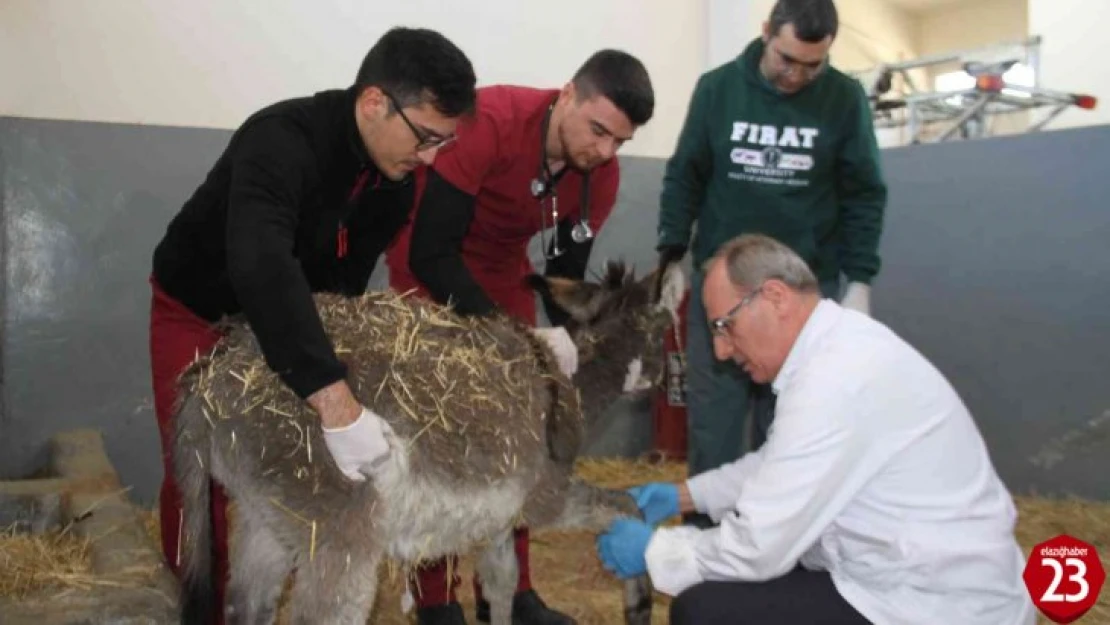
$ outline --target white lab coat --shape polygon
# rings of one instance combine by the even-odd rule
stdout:
[[[696,508],[720,524],[706,531],[687,526],[658,528],[646,549],[648,571],[656,588],[672,596],[704,580],[763,581],[783,575],[800,563],[808,569],[829,571],[837,590],[859,612],[876,624],[1025,625],[1034,623],[1035,611],[1021,577],[1025,559],[1013,534],[1017,514],[1011,496],[995,472],[975,423],[952,387],[930,363],[883,324],[829,300],[822,300],[807,322],[772,385],[777,397],[776,417],[765,445],[730,464],[687,481]]]

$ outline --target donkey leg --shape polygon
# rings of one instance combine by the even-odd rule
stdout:
[[[623,596],[625,623],[629,625],[648,625],[652,624],[653,592],[649,576],[643,575],[623,580],[624,590]]]
[[[476,569],[482,584],[483,593],[490,604],[490,625],[512,625],[512,607],[514,591],[518,583],[519,571],[511,532],[507,531],[493,539],[482,553],[476,563]]]
[[[261,518],[251,513],[250,508],[243,508],[236,523],[236,535],[232,543],[230,582],[228,590],[228,605],[225,613],[228,625],[269,625],[274,622],[283,585],[292,569],[292,555],[277,539]]]
[[[605,531],[616,518],[627,517],[641,519],[642,515],[632,496],[625,491],[604,488],[592,485],[575,478],[570,481],[564,493],[559,514],[549,523],[542,524],[546,528],[565,530],[580,530],[598,533]]]
[[[642,519],[642,515],[632,496],[625,491],[601,488],[573,478],[566,491],[562,511],[550,527],[567,530],[581,530],[597,533],[605,531],[616,518],[625,517]],[[650,625],[652,618],[652,607],[653,591],[647,574],[624,580],[624,612],[626,625]]]
[[[290,600],[290,621],[295,625],[364,625],[367,621],[375,600],[378,581],[378,569],[383,557],[380,547],[369,551],[350,549],[341,544],[326,544],[318,547],[313,558],[302,561],[298,568]]]

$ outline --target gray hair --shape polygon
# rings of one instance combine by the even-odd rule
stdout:
[[[723,260],[726,264],[729,281],[736,286],[748,290],[753,290],[769,279],[777,279],[798,292],[819,292],[818,282],[813,272],[802,258],[789,247],[775,239],[761,234],[742,234],[724,243],[706,264],[706,268],[716,260]]]

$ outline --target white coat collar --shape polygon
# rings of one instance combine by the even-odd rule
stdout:
[[[789,384],[797,370],[806,362],[816,346],[824,335],[839,321],[844,312],[842,307],[833,300],[825,298],[820,300],[801,330],[779,372],[772,383],[772,389],[776,395],[780,394]]]

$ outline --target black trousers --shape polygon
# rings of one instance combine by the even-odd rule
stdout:
[[[827,572],[811,572],[799,566],[785,576],[764,582],[705,582],[689,588],[671,601],[670,624],[677,625],[870,625],[868,621],[840,596]]]

